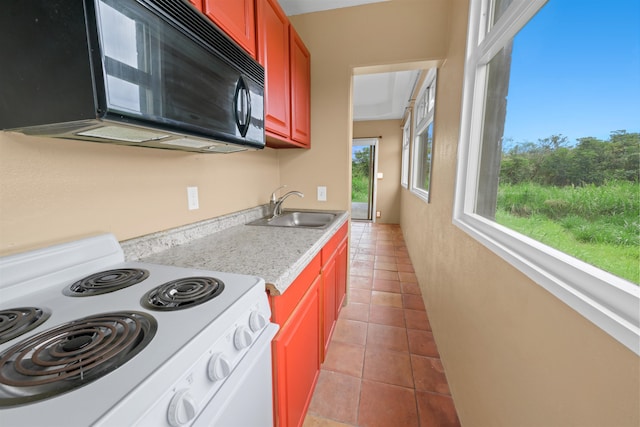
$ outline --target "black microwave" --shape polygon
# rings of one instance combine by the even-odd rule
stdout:
[[[34,135],[156,148],[163,148],[202,152],[228,152],[264,148],[264,68],[185,0],[4,0],[0,17],[0,54],[3,64],[0,68],[0,129]]]

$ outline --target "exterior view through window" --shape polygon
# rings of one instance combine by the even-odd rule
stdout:
[[[453,223],[532,280],[640,356],[640,26],[640,2],[636,0],[615,0],[604,2],[569,0],[470,0],[469,28],[465,64],[457,177]]]
[[[375,204],[375,174],[377,138],[359,138],[352,141],[352,191],[351,214],[352,219],[357,220],[373,220],[373,212]]]
[[[437,73],[436,69],[430,69],[426,77],[424,84],[416,100],[415,129],[415,133],[413,153],[412,182],[411,190],[420,197],[429,203],[429,197],[433,151],[434,148],[433,143],[434,138],[433,129],[435,110],[436,88]]]
[[[640,283],[640,196],[639,192],[640,118],[640,3],[636,0],[617,0],[609,2],[587,2],[567,0],[549,0],[528,23],[489,60],[486,70],[486,89],[477,199],[475,213],[636,284]],[[503,8],[510,2],[498,1],[493,14],[495,23],[504,12]]]

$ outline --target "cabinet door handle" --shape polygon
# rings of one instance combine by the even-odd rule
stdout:
[[[251,118],[251,99],[249,90],[242,76],[240,76],[237,81],[234,99],[234,111],[236,124],[242,137],[245,137],[248,131]]]

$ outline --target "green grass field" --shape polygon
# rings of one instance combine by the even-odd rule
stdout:
[[[368,202],[368,190],[369,182],[368,177],[360,174],[354,174],[352,177],[352,202]]]
[[[527,183],[515,185],[500,185],[496,221],[501,224],[584,261],[637,284],[640,282],[640,189],[635,182],[614,182],[602,186],[566,187],[553,187]]]

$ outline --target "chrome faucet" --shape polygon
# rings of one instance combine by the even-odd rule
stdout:
[[[280,187],[273,192],[270,199],[270,209],[272,210],[271,217],[272,219],[282,214],[282,205],[287,198],[292,195],[296,195],[302,198],[304,197],[304,193],[297,191],[292,191],[285,193],[281,198],[276,198],[277,191],[281,189],[287,187],[285,186]]]
[[[268,216],[270,217],[274,217],[275,207],[278,200],[277,199],[277,193],[280,189],[288,187],[286,186],[288,185],[283,185],[274,190],[271,195],[269,205],[269,209]]]

